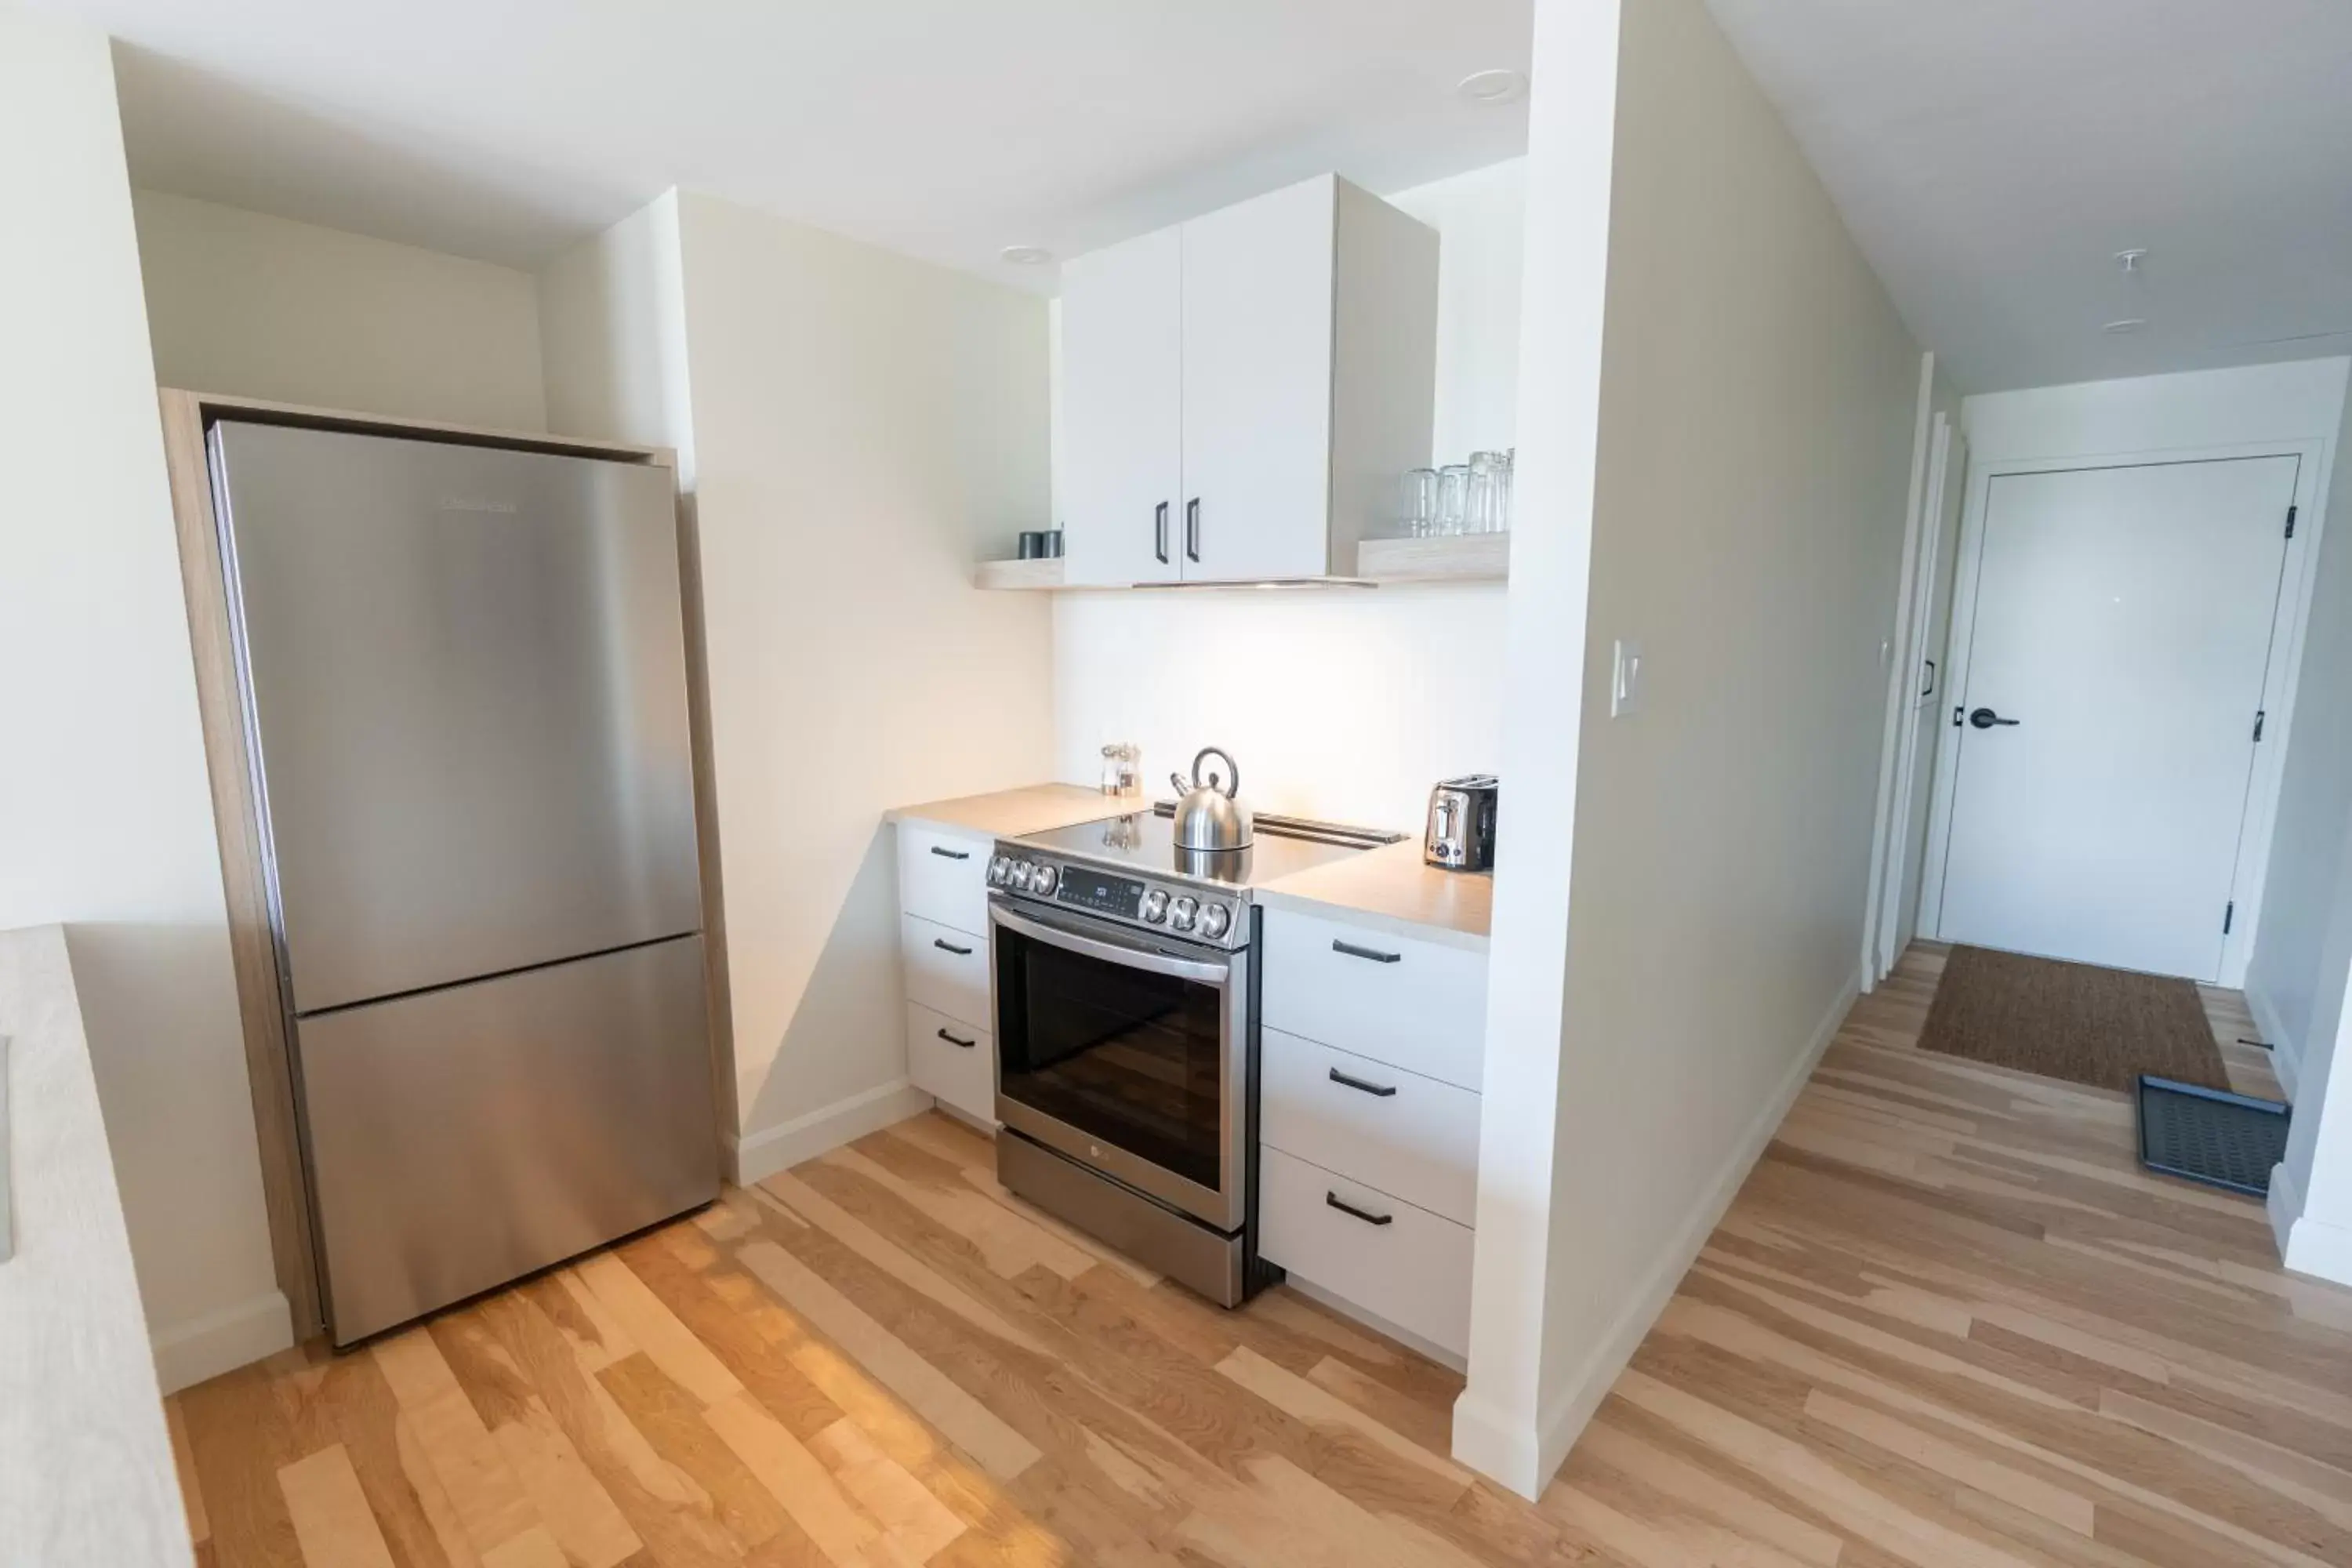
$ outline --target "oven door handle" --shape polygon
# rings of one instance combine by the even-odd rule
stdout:
[[[1151,948],[1086,935],[1033,919],[992,903],[990,911],[992,922],[1034,939],[1080,955],[1168,976],[1222,986],[1231,980],[1230,963],[1200,962],[1171,955]]]

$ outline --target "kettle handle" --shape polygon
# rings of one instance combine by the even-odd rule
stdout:
[[[1207,782],[1202,777],[1202,763],[1213,756],[1224,763],[1225,780],[1216,782],[1215,786],[1230,799],[1238,797],[1239,770],[1231,754],[1220,747],[1212,745],[1202,749],[1192,761],[1193,788],[1205,787]]]

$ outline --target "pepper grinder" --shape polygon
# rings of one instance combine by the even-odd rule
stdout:
[[[1101,747],[1103,762],[1100,791],[1106,795],[1125,797],[1140,795],[1139,747],[1129,742],[1113,742]]]

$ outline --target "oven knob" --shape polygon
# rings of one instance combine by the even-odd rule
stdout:
[[[1209,904],[1201,909],[1198,921],[1200,934],[1211,939],[1221,938],[1226,931],[1230,920],[1230,911],[1223,904]]]
[[[990,862],[987,874],[991,885],[1003,886],[1009,882],[1012,867],[1011,858],[998,854]]]
[[[1141,901],[1139,915],[1146,921],[1151,923],[1160,923],[1167,918],[1169,897],[1164,890],[1155,889],[1146,892]]]
[[[1031,891],[1040,895],[1049,895],[1054,891],[1058,880],[1058,873],[1053,866],[1041,863],[1033,869],[1030,884]]]
[[[1175,900],[1171,911],[1170,923],[1172,929],[1178,931],[1190,931],[1193,927],[1197,905],[1195,900],[1189,896],[1182,896]]]
[[[1009,884],[1018,889],[1025,890],[1029,888],[1034,867],[1032,863],[1024,860],[1013,862],[1009,874]]]

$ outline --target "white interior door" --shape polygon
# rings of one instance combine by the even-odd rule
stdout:
[[[1063,414],[1065,435],[1065,578],[1068,583],[1121,586],[1178,578],[1182,430],[1181,240],[1172,226],[1072,259],[1064,268],[1062,282]]]
[[[2285,549],[2284,528],[2300,460],[2286,456],[1992,476],[1987,486],[1964,692],[1955,692],[1946,741],[1958,745],[1937,933],[1949,941],[2209,981],[2218,974]]]
[[[1332,400],[1335,180],[1322,175],[1182,225],[1182,370],[1183,576],[1193,580],[1231,581],[1321,575],[1328,572]]]

